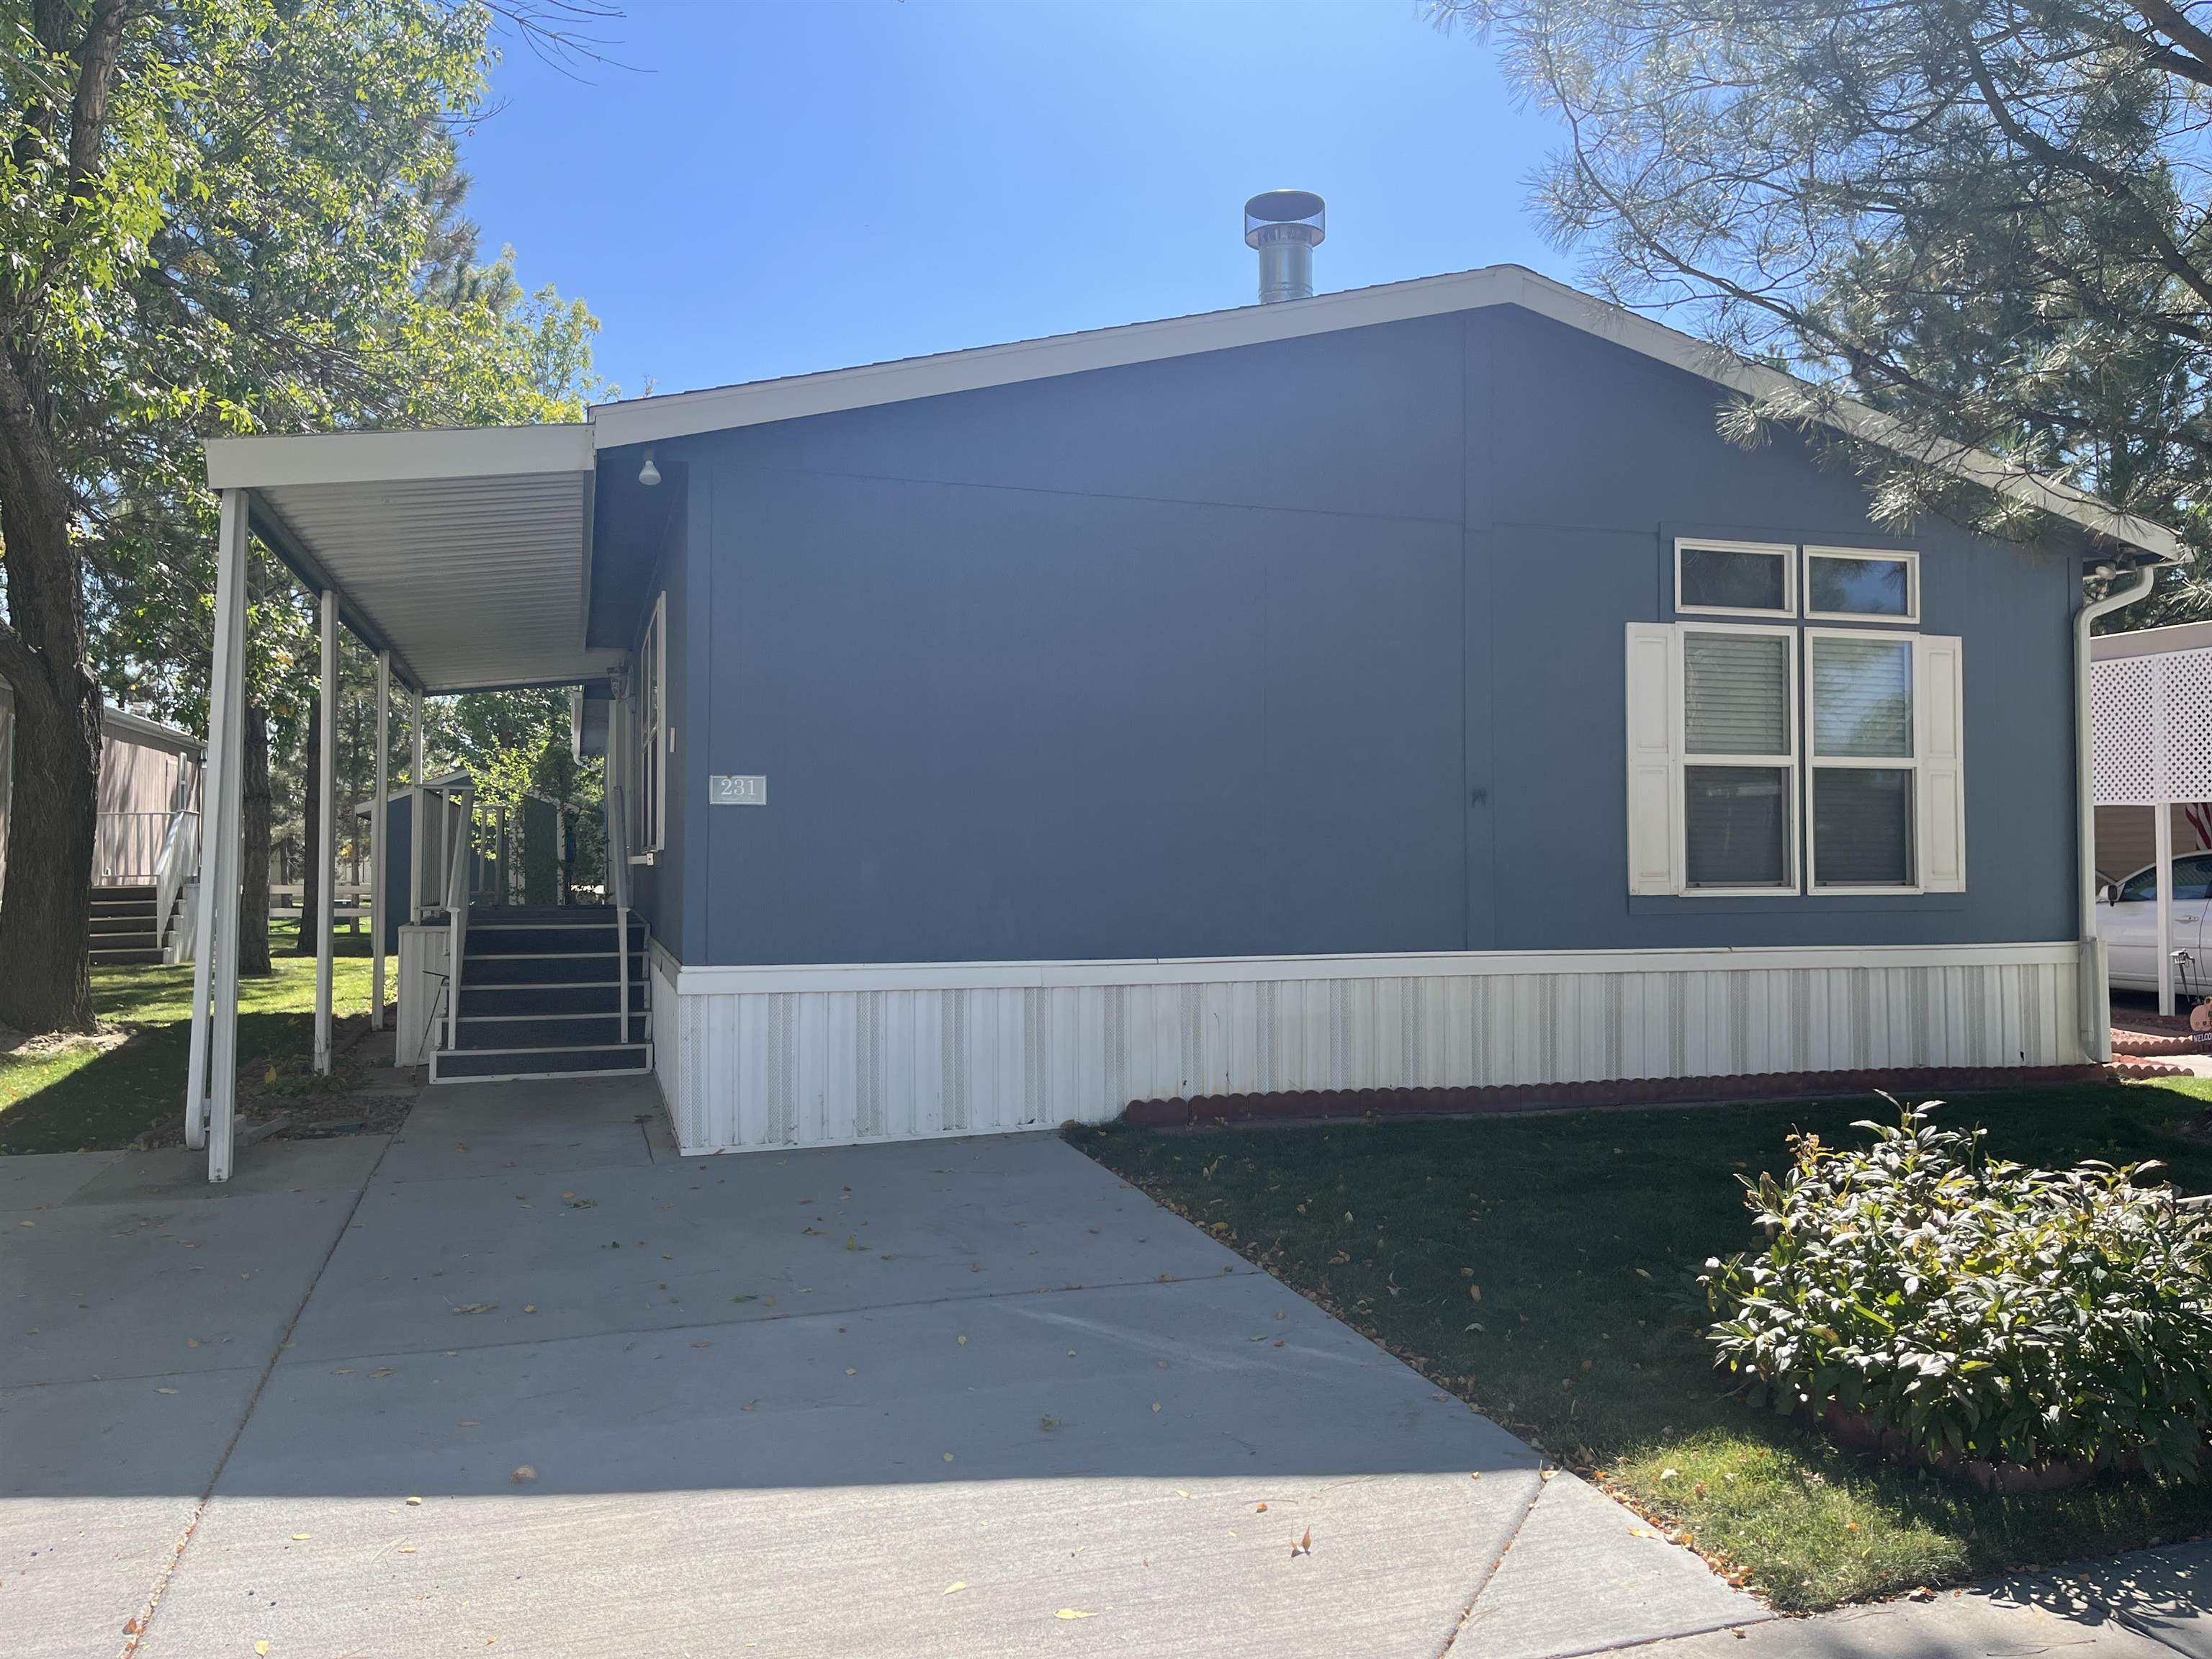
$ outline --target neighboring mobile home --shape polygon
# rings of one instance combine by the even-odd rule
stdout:
[[[177,727],[104,706],[93,871],[91,958],[111,964],[179,959],[185,884],[196,864],[203,749],[200,740]],[[14,704],[12,690],[0,680],[0,887],[3,887],[14,762]]]
[[[650,1014],[619,1040],[645,1042],[685,1151],[826,1144],[1102,1120],[1152,1096],[2078,1063],[2102,1042],[2101,975],[2081,933],[2073,630],[2087,565],[2154,565],[2174,552],[2171,535],[2045,481],[1982,475],[2045,507],[2033,540],[2002,544],[1934,520],[1900,538],[1871,525],[1865,490],[1796,434],[1741,449],[1715,433],[1720,401],[1771,374],[1516,268],[1498,269],[829,374],[602,406],[584,428],[216,441],[210,476],[411,687],[576,682],[604,719],[633,910],[649,931]]]

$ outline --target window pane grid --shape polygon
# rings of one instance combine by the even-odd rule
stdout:
[[[1722,625],[1686,629],[1681,635],[1682,800],[1682,868],[1685,889],[1702,893],[1796,891],[1798,885],[1797,660],[1794,629]]]
[[[1808,629],[1805,635],[1810,746],[1807,811],[1810,887],[1812,891],[1910,890],[1917,884],[1915,645],[1912,637]]]

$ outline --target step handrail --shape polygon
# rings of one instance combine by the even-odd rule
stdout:
[[[155,865],[155,950],[165,953],[178,896],[185,881],[197,877],[199,872],[200,814],[195,810],[181,809],[172,814]]]
[[[450,1051],[458,1047],[458,1006],[468,920],[472,827],[473,787],[463,787],[448,798],[459,805],[460,811],[452,817],[457,821],[457,833],[453,834],[447,886],[449,937],[449,954],[444,1048]]]

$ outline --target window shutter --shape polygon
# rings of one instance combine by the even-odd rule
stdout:
[[[1923,890],[1936,892],[1964,891],[1966,846],[1963,756],[1962,641],[1955,636],[1922,635],[1917,641],[1916,672],[1920,693],[1917,698],[1916,745],[1918,757],[1918,813],[1920,884]]]
[[[1627,830],[1629,890],[1632,895],[1674,894],[1680,889],[1674,793],[1677,785],[1675,712],[1677,629],[1667,624],[1629,623],[1626,635]]]

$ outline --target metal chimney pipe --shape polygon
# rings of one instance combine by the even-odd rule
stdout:
[[[1304,191],[1276,190],[1249,198],[1244,207],[1245,241],[1260,253],[1260,299],[1262,304],[1310,297],[1313,295],[1312,248],[1325,239],[1325,204],[1320,196]]]

